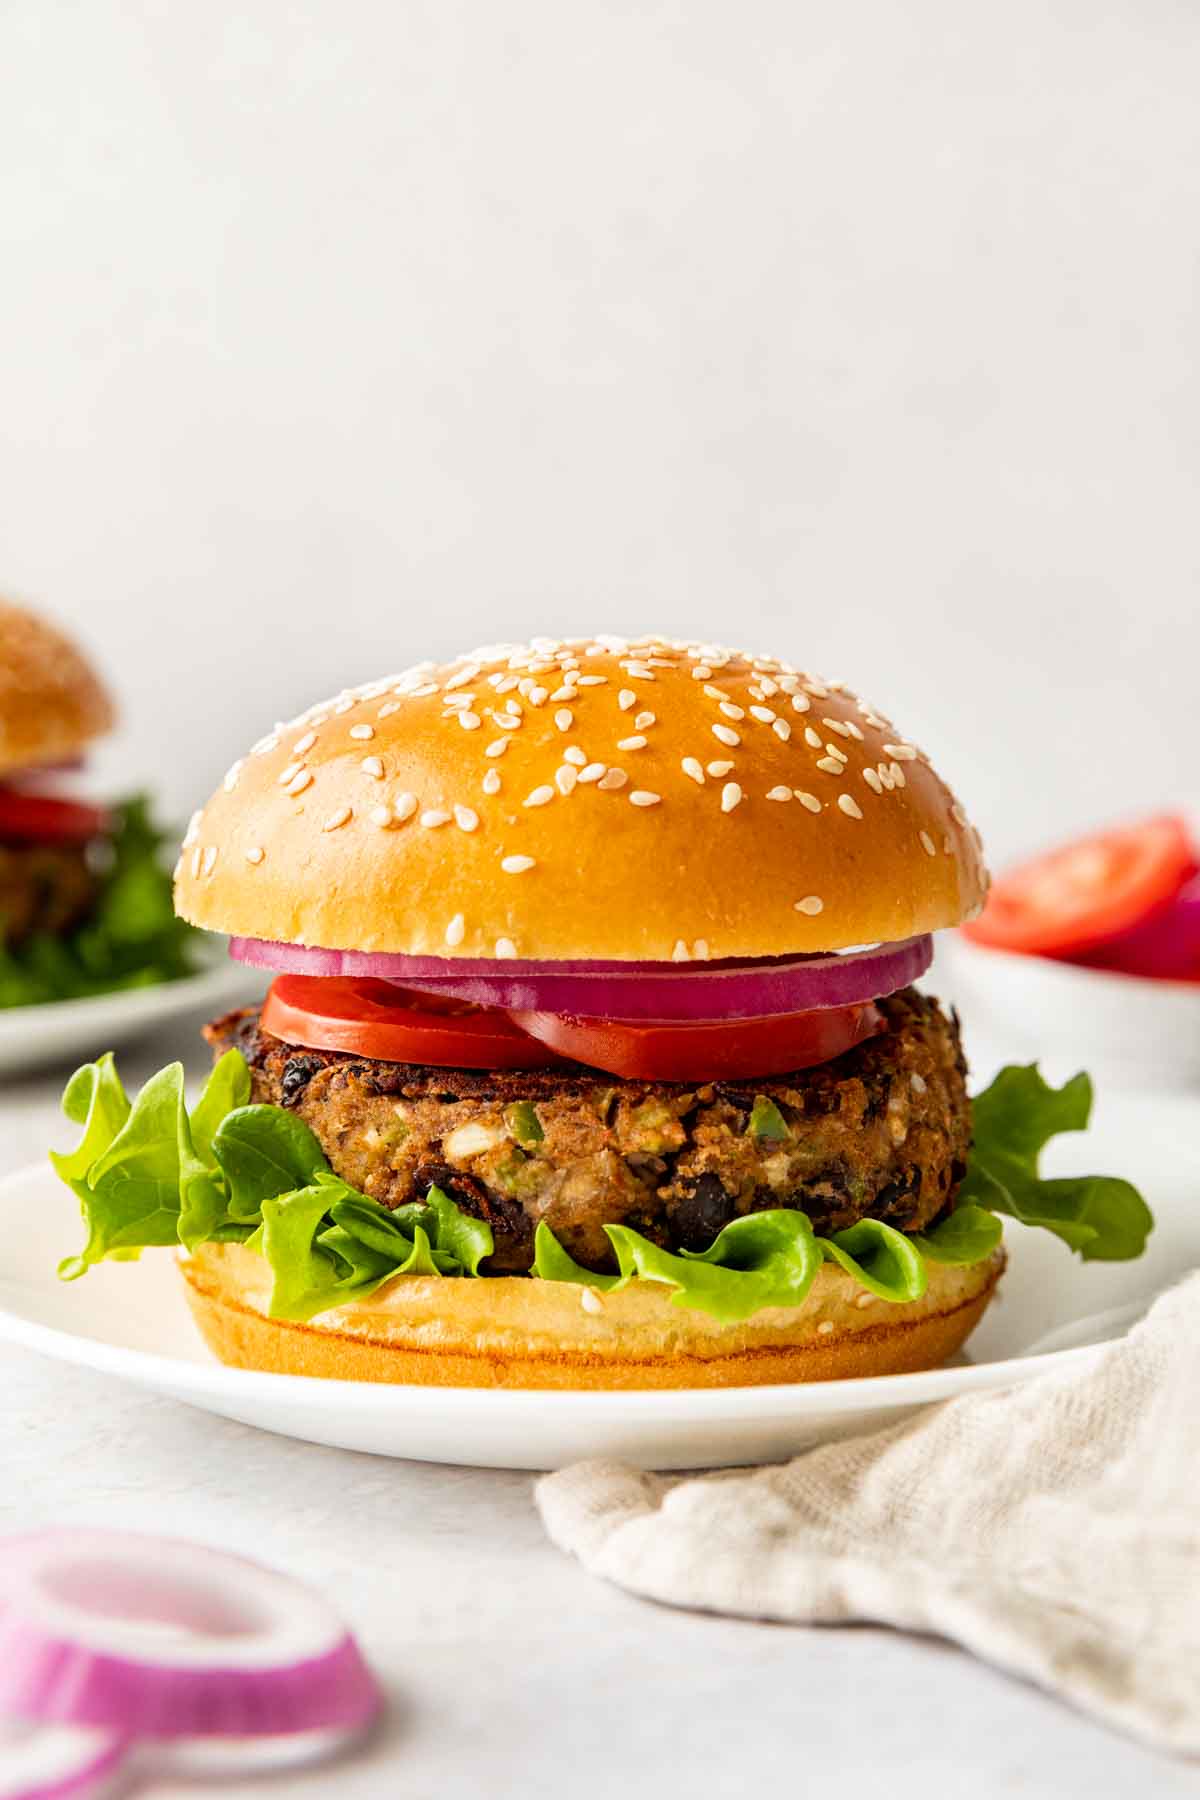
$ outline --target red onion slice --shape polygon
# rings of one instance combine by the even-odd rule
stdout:
[[[104,1728],[130,1738],[231,1737],[360,1730],[379,1710],[380,1693],[345,1625],[317,1593],[291,1578],[235,1555],[185,1542],[116,1532],[58,1530],[0,1543],[0,1713],[40,1722]]]
[[[332,977],[372,977],[509,1011],[555,1013],[627,1020],[686,1021],[769,1017],[854,1004],[884,996],[910,984],[928,969],[933,956],[931,938],[925,935],[890,945],[823,956],[698,964],[583,962],[531,962],[435,958],[321,949],[246,938],[231,939],[230,955],[242,962],[280,972]]]
[[[58,1725],[44,1726],[9,1720],[0,1724],[0,1800],[100,1800],[113,1791],[113,1783],[126,1759],[127,1744],[123,1736],[106,1731]]]

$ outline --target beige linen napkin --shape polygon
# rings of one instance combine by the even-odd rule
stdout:
[[[877,1434],[824,1446],[781,1466],[705,1477],[661,1478],[605,1463],[584,1463],[541,1480],[536,1497],[549,1536],[587,1568],[642,1596],[680,1606],[795,1623],[875,1622],[941,1635],[1147,1741],[1177,1752],[1200,1753],[1200,1279],[1199,1273],[1160,1298],[1144,1321],[1085,1371],[1073,1366],[1013,1389],[949,1401]]]

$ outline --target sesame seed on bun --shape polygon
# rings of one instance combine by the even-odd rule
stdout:
[[[115,708],[106,688],[76,646],[53,625],[23,608],[0,599],[0,774],[60,762],[76,756],[92,739],[107,732],[115,722]]]
[[[443,957],[676,961],[828,951],[866,942],[890,942],[959,923],[981,908],[988,884],[976,832],[921,750],[849,689],[774,658],[708,644],[605,637],[491,646],[442,664],[426,663],[335,696],[258,740],[191,824],[177,875],[176,908],[193,924],[237,935],[327,948]]]

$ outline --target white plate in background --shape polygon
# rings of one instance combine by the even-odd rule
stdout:
[[[189,1012],[205,1010],[214,1015],[261,991],[262,977],[228,959],[224,938],[196,946],[197,973],[179,980],[73,1000],[0,1009],[0,1076],[20,1075],[61,1062],[81,1062],[123,1045]]]
[[[193,1328],[170,1252],[149,1252],[136,1264],[103,1265],[71,1285],[56,1280],[56,1262],[79,1247],[80,1229],[74,1198],[45,1167],[28,1169],[0,1180],[0,1337],[233,1419],[309,1441],[401,1458],[480,1466],[544,1469],[589,1456],[613,1457],[660,1469],[730,1465],[785,1457],[817,1442],[894,1421],[921,1404],[967,1392],[1006,1386],[1056,1368],[1082,1367],[1158,1293],[1200,1262],[1200,1107],[1179,1097],[1102,1095],[1091,1132],[1058,1140],[1046,1157],[1048,1173],[1102,1172],[1127,1176],[1141,1185],[1159,1221],[1145,1257],[1130,1264],[1082,1264],[1048,1234],[1005,1225],[1011,1260],[1000,1294],[956,1365],[924,1373],[821,1384],[637,1393],[449,1389],[330,1381],[229,1369],[212,1359]],[[1048,1336],[1078,1347],[1039,1351]]]

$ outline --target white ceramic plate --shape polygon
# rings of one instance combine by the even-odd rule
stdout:
[[[582,1457],[607,1456],[661,1469],[726,1465],[782,1458],[820,1441],[898,1419],[919,1405],[965,1392],[1010,1385],[1048,1370],[1084,1364],[1159,1292],[1200,1260],[1200,1107],[1178,1098],[1108,1096],[1087,1136],[1061,1140],[1047,1160],[1048,1173],[1121,1173],[1141,1184],[1159,1220],[1147,1254],[1135,1264],[1082,1264],[1047,1234],[1007,1227],[1012,1262],[999,1296],[959,1364],[926,1373],[822,1384],[698,1391],[581,1394],[428,1388],[337,1382],[226,1369],[210,1357],[191,1324],[169,1253],[148,1253],[140,1263],[105,1265],[70,1285],[56,1281],[56,1262],[79,1247],[79,1224],[72,1195],[43,1167],[23,1171],[0,1182],[0,1241],[6,1248],[0,1283],[0,1337],[108,1373],[233,1419],[314,1442],[409,1459],[509,1468],[548,1469]]]
[[[254,993],[261,985],[252,972],[229,961],[223,939],[198,946],[199,973],[180,980],[69,1001],[0,1009],[0,1076],[19,1075],[60,1062],[84,1060],[127,1043],[178,1017],[206,1008],[210,1015]]]

